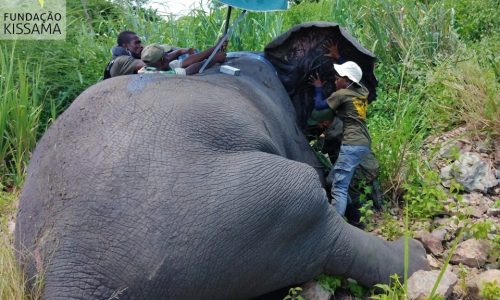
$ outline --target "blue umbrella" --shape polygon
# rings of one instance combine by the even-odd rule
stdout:
[[[288,7],[288,0],[217,0],[220,2],[229,6],[227,15],[226,20],[224,34],[223,38],[218,42],[213,52],[205,62],[201,68],[200,67],[199,73],[202,73],[206,67],[210,62],[213,58],[222,45],[229,37],[232,33],[234,28],[241,20],[248,10],[253,11],[265,11],[286,10]],[[229,23],[232,7],[242,9],[242,12],[234,23],[230,29],[229,27]]]
[[[286,10],[288,7],[288,0],[276,0],[272,1],[268,0],[217,0],[220,2],[226,4],[231,7],[236,7],[244,10],[257,11],[265,11]]]

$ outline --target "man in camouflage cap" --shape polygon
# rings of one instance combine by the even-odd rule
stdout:
[[[171,47],[157,44],[153,44],[145,47],[142,52],[141,57],[146,66],[138,71],[139,74],[150,73],[179,74],[177,75],[191,75],[197,73],[201,67],[204,60],[210,56],[214,49],[213,47],[198,53],[194,53],[194,49],[191,48],[187,49],[186,48],[174,50]],[[216,53],[210,65],[224,62],[226,55],[223,51]],[[177,59],[184,54],[189,54],[189,56],[183,60]]]

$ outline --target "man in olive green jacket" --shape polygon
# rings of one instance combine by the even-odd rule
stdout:
[[[370,155],[371,139],[366,124],[366,115],[368,104],[368,91],[360,82],[362,75],[362,70],[356,63],[349,61],[342,64],[334,64],[334,68],[338,74],[335,80],[336,92],[332,93],[328,98],[324,99],[322,93],[322,88],[323,84],[318,74],[311,76],[311,83],[316,89],[314,101],[314,106],[316,110],[332,109],[344,123],[343,132],[342,144],[338,158],[328,176],[327,180],[332,182],[332,189],[331,193],[334,200],[336,209],[339,214],[344,215],[348,200],[348,191],[349,185],[355,170],[365,156]]]

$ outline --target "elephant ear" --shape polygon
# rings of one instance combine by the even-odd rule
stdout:
[[[369,101],[375,100],[377,80],[374,74],[375,55],[365,48],[353,37],[336,23],[326,22],[308,22],[296,26],[276,38],[264,48],[264,56],[273,64],[294,105],[297,115],[297,121],[304,130],[308,118],[313,108],[313,90],[308,81],[309,75],[318,72],[326,83],[324,89],[326,96],[335,90],[333,82],[335,72],[333,68],[333,60],[324,56],[328,50],[323,46],[330,40],[336,41],[340,54],[344,61],[354,61],[363,69],[362,83],[369,89]]]

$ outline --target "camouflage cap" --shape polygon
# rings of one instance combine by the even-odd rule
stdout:
[[[313,109],[309,118],[307,121],[307,125],[310,126],[315,126],[322,122],[323,121],[332,120],[334,116],[333,112],[331,109],[327,109],[319,110]]]
[[[141,55],[141,59],[147,64],[149,64],[157,62],[162,57],[165,52],[165,48],[161,45],[157,44],[153,44],[146,46],[142,51]]]

